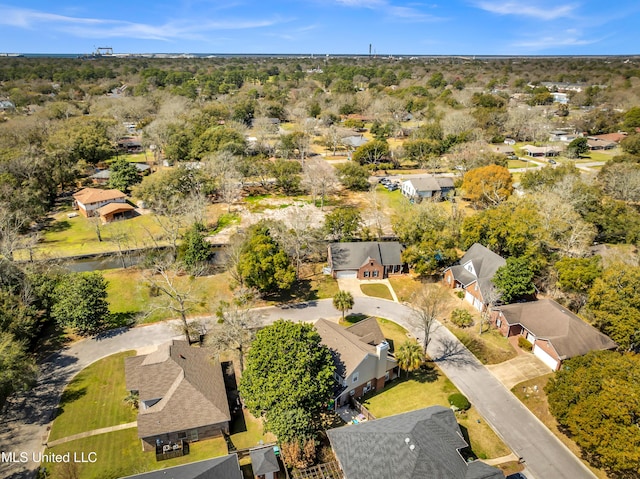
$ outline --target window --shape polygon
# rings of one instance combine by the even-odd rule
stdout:
[[[352,377],[352,381],[354,384],[357,383],[357,382],[359,378],[359,373],[357,372],[355,373],[354,373]]]
[[[366,278],[369,277],[369,271],[364,271],[364,275],[362,275]]]
[[[355,390],[353,389],[351,390],[350,390],[349,394],[350,396],[354,396],[355,394]]]
[[[501,327],[502,322],[500,318],[499,317],[496,321],[496,325],[497,327]]]
[[[371,381],[368,381],[363,391],[365,393],[369,392],[371,389]]]
[[[373,273],[373,277],[378,277],[379,275],[379,274],[378,270],[374,270]]]
[[[388,370],[385,375],[385,381],[389,381],[390,377],[390,373]]]

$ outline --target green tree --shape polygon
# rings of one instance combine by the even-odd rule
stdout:
[[[625,138],[619,143],[624,152],[636,156],[640,156],[640,133],[632,133]]]
[[[0,333],[0,405],[3,405],[7,397],[14,392],[27,389],[33,385],[35,381],[38,369],[33,358],[28,353],[24,342],[16,341],[10,333],[2,331]]]
[[[185,233],[181,244],[178,250],[178,257],[192,274],[199,270],[202,266],[208,262],[211,257],[212,251],[211,244],[206,239],[202,232],[204,226],[195,222]]]
[[[101,273],[97,272],[90,273],[72,273],[62,278],[61,282],[55,287],[55,303],[52,308],[51,313],[52,318],[62,327],[70,327],[82,335],[94,333],[104,326],[109,314],[106,288],[107,284]]]
[[[475,204],[484,207],[499,204],[507,199],[513,191],[511,174],[507,168],[497,165],[489,165],[482,167],[473,169],[469,171],[464,175],[462,187],[465,193],[465,197]]]
[[[320,414],[332,396],[333,390],[335,366],[330,350],[321,343],[321,337],[312,325],[305,323],[294,323],[290,321],[279,320],[259,331],[247,355],[246,368],[241,378],[239,388],[245,404],[251,413],[257,417],[266,417],[266,428],[274,433],[280,441],[303,440],[320,430]]]
[[[640,107],[634,106],[629,109],[624,115],[623,126],[627,131],[633,131],[640,126]]]
[[[370,164],[375,164],[379,163],[388,157],[390,151],[388,143],[382,140],[373,140],[359,147],[353,152],[352,159],[361,165]]]
[[[272,236],[268,227],[263,224],[257,224],[251,231],[241,250],[237,266],[238,274],[246,286],[257,289],[260,293],[268,294],[289,289],[295,281],[296,273],[286,253]]]
[[[585,154],[589,151],[589,147],[587,138],[583,137],[578,137],[570,142],[567,148],[567,156],[570,158],[580,158],[584,154]]]
[[[530,266],[527,258],[517,257],[511,257],[507,259],[506,264],[498,268],[492,280],[497,290],[500,294],[500,299],[507,304],[534,294],[535,292],[535,286],[533,282],[534,274]]]
[[[593,256],[588,258],[576,258],[564,257],[557,261],[554,266],[558,276],[558,285],[563,291],[583,294],[588,292],[595,280],[602,275],[601,256]]]
[[[548,383],[545,389],[548,399],[550,412],[554,415],[560,424],[582,449],[584,455],[594,466],[606,469],[611,477],[628,478],[637,477],[640,460],[640,429],[637,424],[640,413],[640,368],[640,356],[607,351],[597,351],[565,361],[564,366]],[[626,446],[620,447],[623,442]]]
[[[395,353],[395,355],[399,368],[405,370],[407,374],[407,379],[410,372],[417,370],[421,367],[425,359],[423,350],[417,342],[411,340],[407,340],[399,346]]]
[[[272,166],[272,171],[276,182],[276,186],[282,190],[285,194],[289,195],[297,193],[300,189],[302,166],[298,161],[292,160],[277,159]]]
[[[360,228],[362,223],[362,219],[358,210],[353,207],[343,206],[335,209],[330,213],[326,215],[324,227],[326,234],[336,241],[347,241],[353,238],[355,234]]]
[[[141,182],[141,178],[134,163],[130,163],[124,158],[119,158],[110,164],[110,170],[109,187],[120,190],[124,192],[128,192],[132,186]]]
[[[77,117],[62,122],[58,128],[50,135],[47,149],[51,154],[65,156],[75,163],[81,160],[93,164],[109,159],[114,155],[115,151],[109,139],[108,129],[114,121],[93,118]]]
[[[342,320],[344,321],[346,311],[352,309],[354,305],[354,299],[352,294],[348,291],[339,290],[334,296],[333,299],[333,306],[342,313]]]
[[[369,172],[366,168],[356,163],[350,162],[338,166],[337,168],[339,181],[347,188],[356,191],[365,191],[369,189],[371,185],[368,181],[369,176]]]
[[[604,270],[601,277],[594,280],[593,285],[589,292],[586,308],[587,307],[588,314],[595,326],[612,339],[624,350],[640,350],[640,267],[619,263],[610,266]]]

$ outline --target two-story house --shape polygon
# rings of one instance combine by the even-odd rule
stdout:
[[[331,351],[336,368],[335,378],[338,385],[334,398],[337,407],[347,404],[350,397],[358,398],[370,391],[383,389],[387,382],[397,377],[398,373],[398,366],[396,360],[390,353],[389,346],[375,318],[368,318],[348,328],[343,327],[337,323],[323,319],[316,320],[315,327],[322,339],[322,344],[326,345]]]

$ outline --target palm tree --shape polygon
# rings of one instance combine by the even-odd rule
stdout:
[[[344,322],[345,315],[345,311],[353,308],[354,304],[354,300],[353,296],[350,292],[341,290],[333,297],[333,304],[335,308],[342,312],[342,319]]]
[[[414,341],[408,340],[401,344],[395,354],[396,359],[400,368],[406,370],[408,379],[409,372],[414,371],[420,368],[424,361],[424,354],[420,345]]]

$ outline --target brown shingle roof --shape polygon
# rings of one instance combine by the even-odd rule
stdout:
[[[90,204],[113,200],[126,197],[126,195],[120,191],[115,189],[111,189],[107,190],[95,188],[85,188],[73,195],[75,200],[85,205]]]
[[[522,303],[518,303],[497,307],[509,324],[520,324],[536,336],[536,338],[549,340],[561,359],[565,359],[585,354],[593,350],[603,350],[612,349],[618,346],[611,339],[556,302],[548,299]]]
[[[102,207],[97,210],[100,215],[105,215],[122,211],[122,212],[127,211],[131,211],[135,209],[135,207],[127,203],[110,203]]]
[[[125,367],[127,386],[128,390],[138,390],[141,404],[138,416],[138,436],[142,438],[177,431],[230,421],[230,416],[221,365],[215,360],[211,360],[212,352],[205,348],[190,347],[187,342],[175,340],[159,347],[158,350],[148,355],[126,358]],[[149,405],[145,407],[144,401],[150,401]]]

